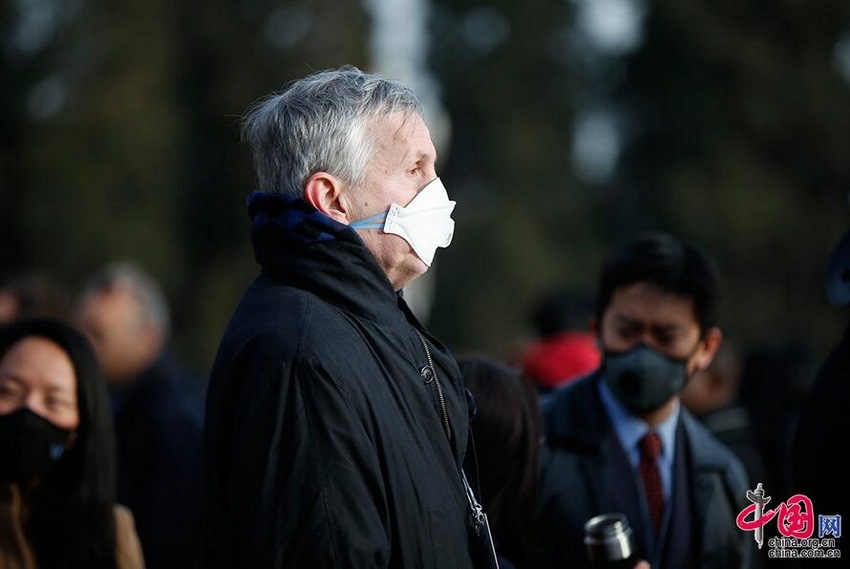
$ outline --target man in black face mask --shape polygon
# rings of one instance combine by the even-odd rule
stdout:
[[[747,478],[741,464],[728,449],[716,441],[679,403],[678,393],[695,372],[708,366],[723,339],[714,317],[719,293],[719,281],[711,264],[698,250],[665,234],[646,233],[626,241],[605,263],[598,283],[596,313],[591,324],[604,355],[599,370],[556,391],[544,407],[546,444],[541,457],[541,512],[544,544],[551,567],[573,567],[584,557],[583,526],[591,517],[608,512],[624,512],[633,526],[639,558],[649,560],[654,569],[751,568],[753,536],[737,528],[736,516],[746,505]]]

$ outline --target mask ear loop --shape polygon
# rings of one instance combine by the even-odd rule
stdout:
[[[382,213],[350,223],[349,226],[353,229],[383,229],[385,224],[384,222],[387,216],[387,213]]]

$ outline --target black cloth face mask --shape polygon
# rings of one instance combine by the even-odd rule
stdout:
[[[604,380],[620,402],[631,412],[636,415],[645,415],[660,408],[675,394],[681,390],[687,378],[687,363],[690,356],[683,359],[671,358],[643,344],[623,352],[612,352],[606,351],[602,369]]]
[[[66,452],[72,431],[58,427],[25,406],[15,412],[0,416],[0,478],[21,483],[46,476]]]

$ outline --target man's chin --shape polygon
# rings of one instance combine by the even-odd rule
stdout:
[[[390,277],[393,286],[396,291],[400,290],[422,275],[428,270],[429,266],[424,263],[419,257],[415,256],[409,262],[398,268],[394,275]]]
[[[413,278],[421,276],[427,272],[430,266],[427,264],[417,256],[416,256],[413,262],[413,266],[412,273],[416,274]]]

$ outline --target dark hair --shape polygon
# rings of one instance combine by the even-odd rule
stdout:
[[[28,318],[55,318],[67,320],[70,313],[71,302],[68,292],[52,277],[46,274],[38,272],[29,272],[12,275],[0,284],[0,290],[9,293],[15,299],[16,309],[13,319],[18,320]]]
[[[84,336],[69,325],[54,319],[26,319],[0,327],[0,359],[13,346],[26,337],[41,337],[56,343],[68,354],[76,375],[80,422],[73,445],[46,479],[32,490],[27,530],[40,569],[89,569],[114,568],[116,564],[116,535],[113,508],[115,503],[114,436],[106,389],[93,350]]]
[[[698,249],[667,234],[656,232],[644,232],[636,235],[624,242],[604,263],[598,284],[596,306],[596,317],[601,323],[603,314],[610,303],[614,292],[618,288],[640,282],[647,282],[667,292],[679,294],[692,299],[696,318],[702,334],[717,323],[716,309],[720,298],[720,280],[715,268],[709,259]]]
[[[482,502],[489,519],[494,537],[498,542],[501,553],[520,567],[534,567],[539,559],[536,525],[538,482],[537,470],[541,427],[537,391],[520,369],[503,362],[480,355],[468,354],[457,358],[464,381],[475,402],[476,412],[472,424],[473,443]]]

